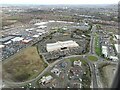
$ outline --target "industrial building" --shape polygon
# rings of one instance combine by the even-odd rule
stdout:
[[[1,38],[0,37],[0,42],[4,43],[14,38],[14,36],[9,36]]]
[[[118,54],[119,52],[120,54],[120,49],[119,51],[120,47],[120,44],[115,44],[115,48]]]
[[[0,49],[5,47],[5,45],[0,45]]]
[[[34,35],[31,37],[36,38],[40,37],[38,36],[40,35]]]
[[[41,23],[36,23],[33,25],[39,26],[40,25],[44,25],[48,23],[49,22],[39,22]]]
[[[44,75],[41,79],[41,83],[43,84],[46,84],[50,82],[53,78],[51,75],[45,77]]]
[[[110,56],[109,58],[114,61],[115,61],[119,60],[117,56]]]
[[[120,35],[115,35],[115,38],[118,40],[120,40]]]
[[[36,28],[43,29],[47,28],[47,26],[45,26],[41,25],[43,26],[39,26]]]
[[[16,38],[10,39],[14,42],[18,42],[23,40],[25,38],[19,37],[14,37]]]
[[[103,53],[105,57],[108,57],[108,50],[107,46],[102,46],[102,55]]]
[[[79,46],[76,42],[72,40],[67,40],[69,41],[59,41],[55,43],[51,43],[46,45],[46,48],[48,52],[59,50],[62,50],[67,49],[73,47],[78,47]]]
[[[31,39],[25,39],[21,41],[25,44],[27,44],[31,41],[33,40]]]

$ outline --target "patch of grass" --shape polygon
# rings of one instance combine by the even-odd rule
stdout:
[[[43,75],[44,76],[48,76],[52,74],[51,72],[48,72]]]
[[[97,61],[99,59],[95,56],[88,56],[88,59],[92,61]]]
[[[96,34],[95,39],[95,51],[98,56],[101,56],[102,55],[102,51],[100,46],[98,36]]]
[[[71,63],[72,63],[77,60],[79,60],[83,63],[81,64],[85,64],[84,65],[88,63],[85,61],[86,60],[81,57],[73,57],[68,59],[67,58],[68,62],[70,59]]]
[[[42,60],[44,59],[40,58],[39,53],[38,55],[37,48],[34,46],[30,47],[29,47],[20,52],[20,53],[15,55],[14,58],[13,58],[7,62],[3,64],[3,78],[7,79],[11,79],[11,80],[19,82],[29,80],[33,78],[34,78],[44,70],[47,66],[47,64]]]

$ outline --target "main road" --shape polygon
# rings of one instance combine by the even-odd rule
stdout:
[[[89,54],[87,55],[93,55],[97,57],[98,57],[95,52],[95,38],[96,26],[94,24],[91,30],[91,34],[90,47]],[[93,62],[92,64],[92,62],[88,60],[91,71],[92,78],[91,76],[92,80],[92,88],[93,90],[97,88],[98,88],[98,86],[96,74],[96,70],[94,64]]]
[[[95,44],[95,35],[94,37],[96,30],[96,26],[94,25],[91,30],[91,36],[90,45],[90,49],[89,54],[95,54],[95,52],[94,48],[95,46],[94,47]]]

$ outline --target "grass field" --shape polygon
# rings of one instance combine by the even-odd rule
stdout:
[[[97,57],[93,56],[88,56],[88,59],[92,61],[97,61],[99,59]]]
[[[67,61],[69,61],[70,60],[72,64],[74,61],[80,60],[84,66],[85,65],[87,64],[87,63],[85,59],[81,57],[70,57],[72,58],[68,58]]]
[[[33,46],[31,47],[29,47],[22,51],[20,53],[15,55],[12,59],[7,62],[3,64],[3,78],[8,80],[12,80],[18,82],[24,81],[34,78],[44,70],[47,65],[43,60],[43,59],[39,57],[39,55],[37,51],[37,48]]]
[[[98,36],[96,34],[95,41],[95,51],[98,56],[101,56],[102,52],[101,48],[99,44]]]

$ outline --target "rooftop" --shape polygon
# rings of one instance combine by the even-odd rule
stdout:
[[[48,23],[49,22],[39,22],[41,23],[36,23],[33,25],[39,25],[37,26],[41,25],[44,25]]]
[[[50,75],[48,76],[45,77],[45,76],[42,77],[41,82],[44,83],[44,82],[47,83],[54,78]]]
[[[34,39],[35,38],[39,37],[39,35],[33,35]]]
[[[79,59],[78,61],[74,61],[74,65],[79,66],[81,66],[81,61]]]
[[[120,39],[120,35],[115,35],[116,39]]]
[[[4,47],[4,45],[0,45],[0,49]]]
[[[74,47],[78,47],[79,46],[76,42],[72,40],[67,40],[69,41],[59,41],[55,43],[51,43],[46,45],[47,51],[49,52],[57,50],[61,50],[63,48]]]
[[[0,38],[0,42],[5,42],[15,37],[13,36],[6,36],[8,37]]]
[[[25,38],[20,37],[16,37],[11,40],[15,42],[16,41],[20,41],[24,39]]]
[[[120,44],[115,44],[115,46],[117,53],[120,53],[120,49],[119,51],[120,47]]]
[[[108,49],[107,46],[102,46],[102,52],[107,58],[108,53]]]

